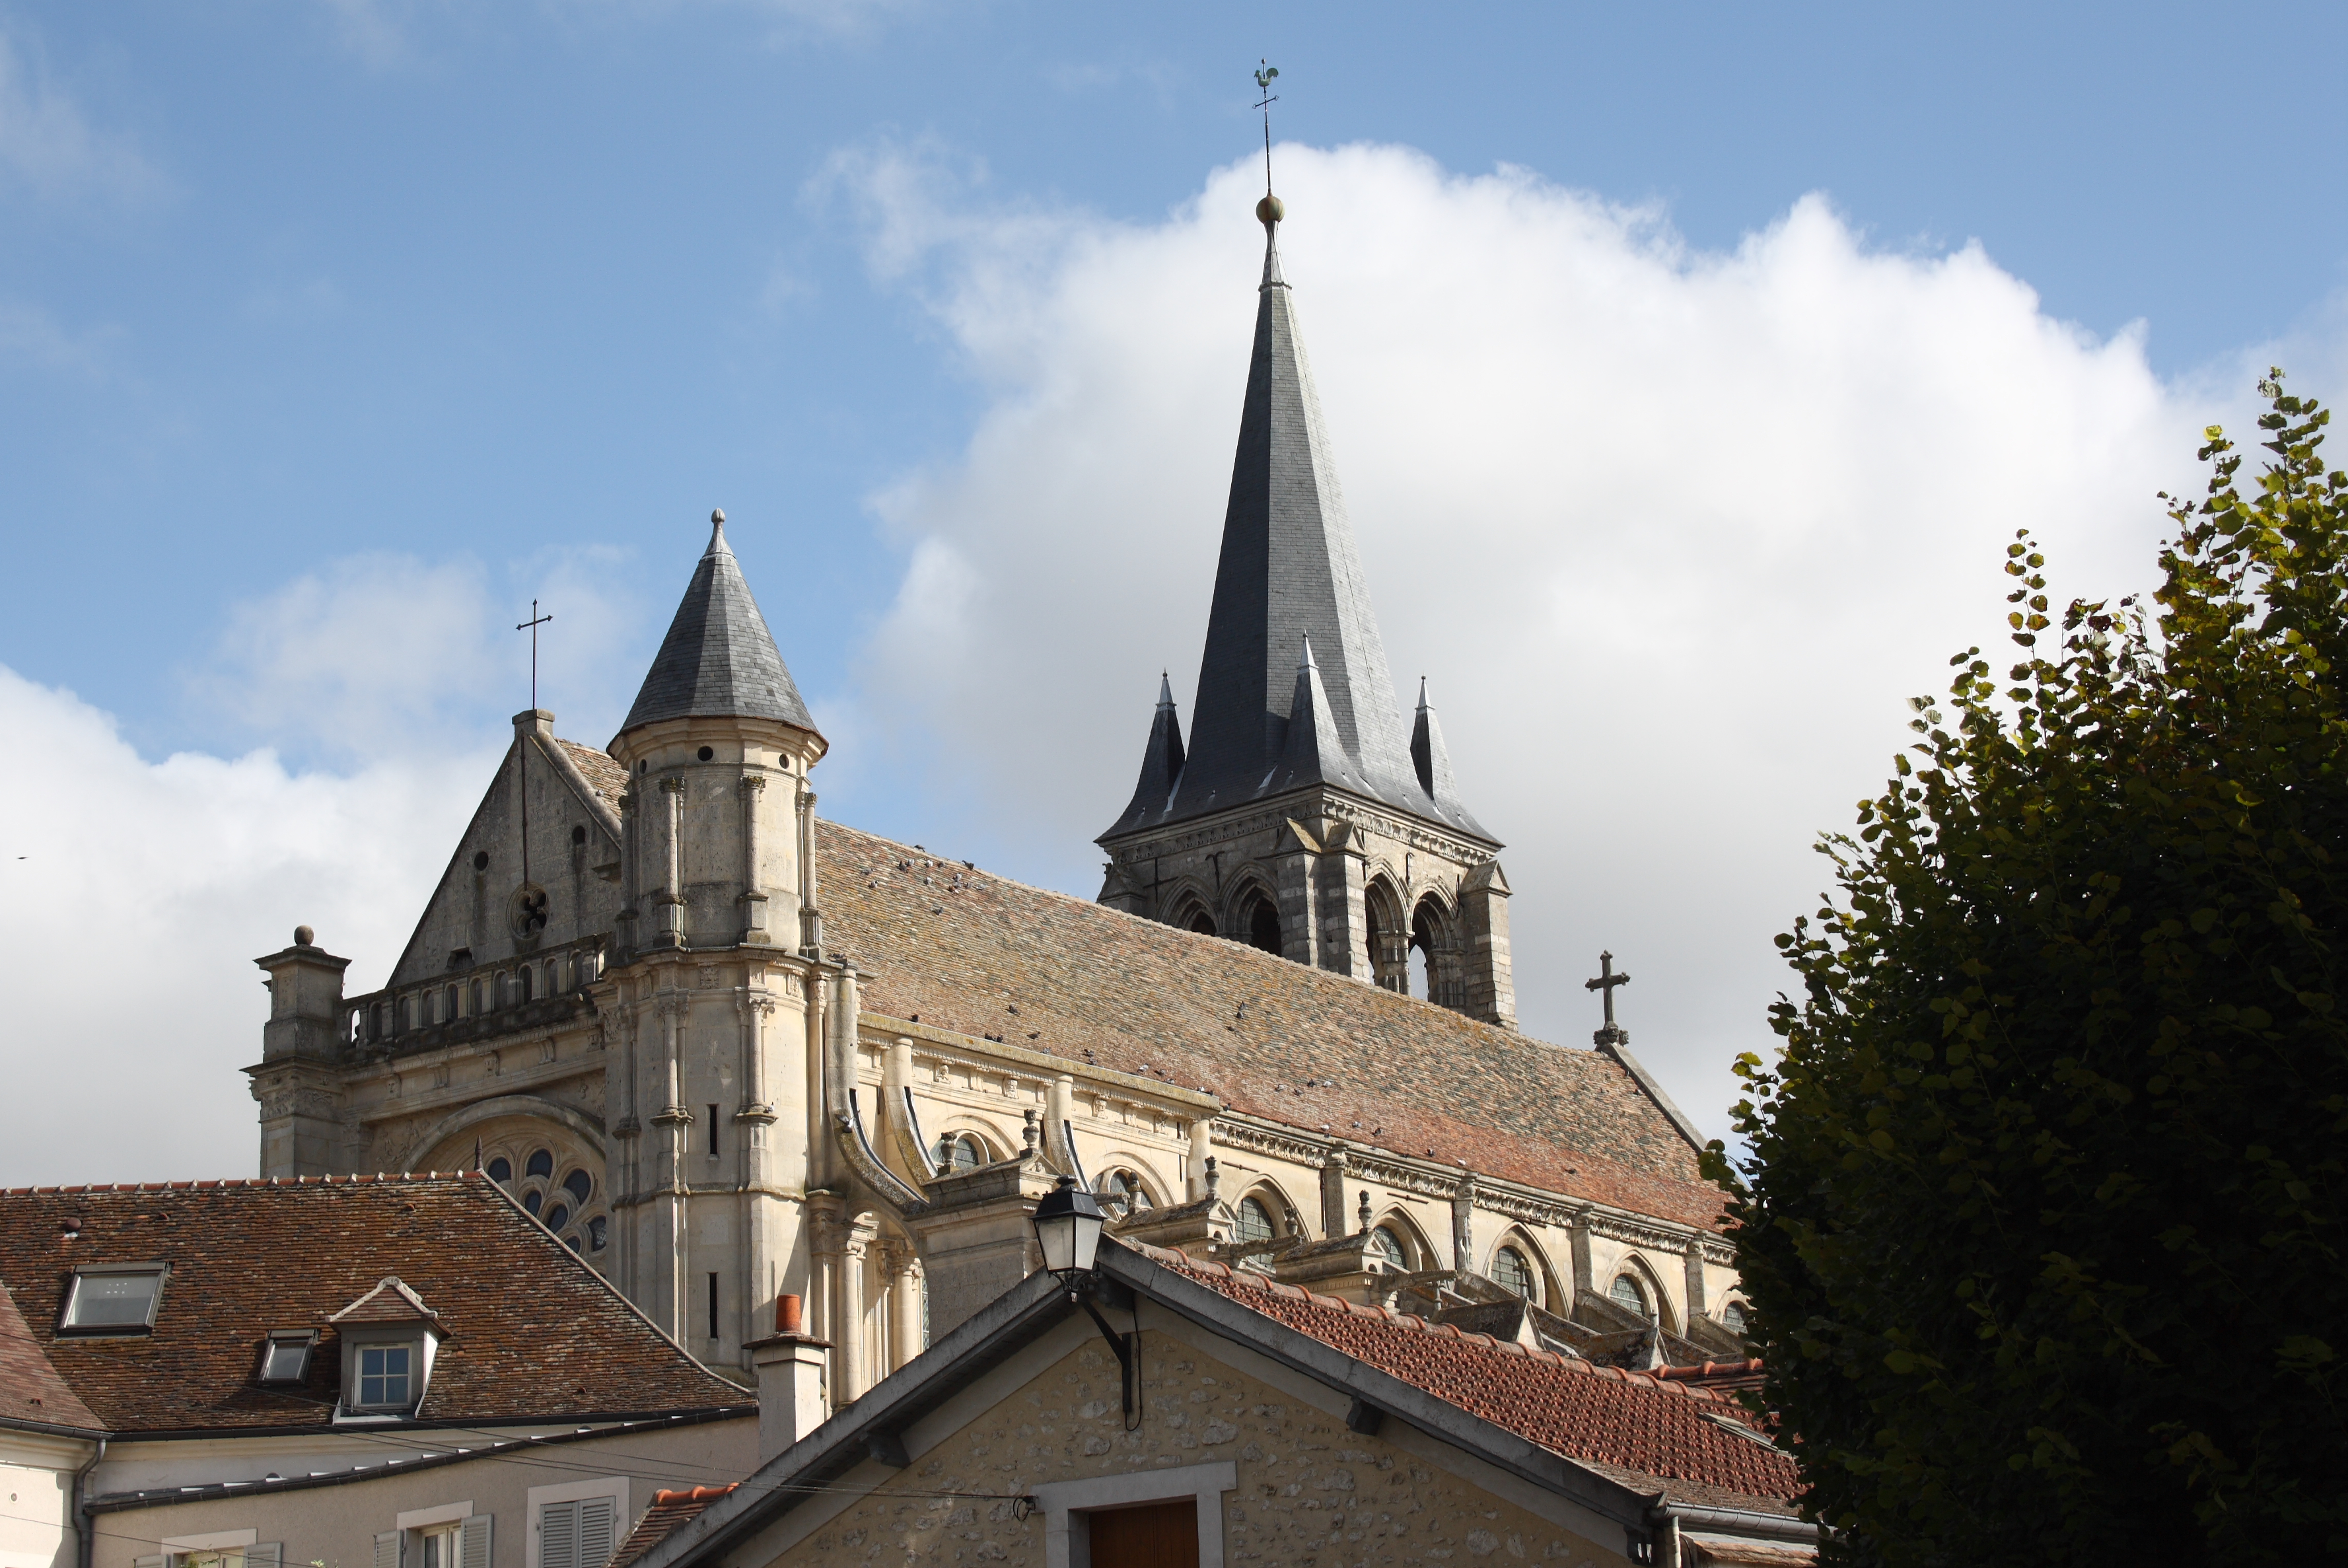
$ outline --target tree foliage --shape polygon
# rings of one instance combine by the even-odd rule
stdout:
[[[2048,607],[2043,557],[2024,533],[2009,548],[2015,658],[2002,683],[1978,647],[1958,656],[1946,700],[1917,699],[1917,741],[1852,833],[1828,838],[1839,891],[1779,941],[1803,986],[1773,1010],[1781,1058],[1743,1057],[1737,1126],[1751,1153],[1741,1175],[1715,1146],[1711,1172],[1729,1189],[1742,1271],[1768,1368],[1766,1398],[1792,1435],[1838,1561],[1903,1565],[2076,1561],[2252,1563],[2348,1556],[2348,1270],[2341,1212],[2348,1190],[2348,1022],[2343,1019],[2342,941],[2348,933],[2348,478],[2318,459],[2328,412],[2283,390],[2279,371],[2264,383],[2267,463],[2251,483],[2221,429],[2206,432],[2207,497],[2176,501],[2154,617],[2130,600]]]

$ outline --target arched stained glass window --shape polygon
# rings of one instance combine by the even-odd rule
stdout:
[[[533,1190],[525,1194],[522,1201],[523,1208],[535,1217],[541,1211],[543,1196],[540,1191]]]
[[[510,1182],[513,1172],[510,1161],[500,1155],[491,1160],[487,1166],[487,1174],[494,1181],[500,1183]]]
[[[1371,1233],[1372,1246],[1388,1266],[1398,1272],[1407,1272],[1406,1251],[1400,1237],[1390,1228],[1381,1225]]]
[[[608,1219],[600,1215],[591,1219],[587,1227],[590,1249],[599,1252],[604,1249],[607,1243]]]
[[[575,1202],[582,1205],[588,1201],[592,1189],[592,1180],[582,1169],[575,1169],[563,1179],[562,1186],[572,1196]]]
[[[1741,1302],[1730,1301],[1722,1311],[1722,1322],[1730,1331],[1741,1336],[1747,1332],[1748,1317],[1746,1306]]]
[[[1536,1296],[1534,1272],[1524,1253],[1514,1246],[1502,1246],[1494,1256],[1491,1277],[1494,1282],[1521,1298],[1531,1300]]]
[[[942,1172],[949,1174],[972,1170],[988,1162],[983,1149],[975,1138],[967,1134],[941,1136],[935,1154],[935,1160]]]
[[[1263,1202],[1252,1196],[1242,1199],[1236,1214],[1234,1234],[1235,1241],[1241,1245],[1268,1242],[1273,1238],[1274,1232],[1270,1211]]]
[[[1637,1278],[1629,1272],[1617,1274],[1610,1288],[1609,1296],[1617,1305],[1643,1318],[1651,1315],[1646,1291]]]
[[[545,1222],[549,1229],[559,1231],[567,1224],[571,1217],[572,1212],[568,1206],[558,1202],[546,1214]]]
[[[550,1150],[543,1149],[535,1150],[528,1158],[525,1166],[525,1174],[533,1177],[551,1177],[553,1170],[553,1158]]]

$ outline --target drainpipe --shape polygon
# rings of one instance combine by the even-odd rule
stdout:
[[[94,1522],[86,1510],[86,1487],[88,1478],[104,1460],[107,1450],[107,1436],[101,1435],[96,1439],[96,1450],[89,1463],[76,1473],[72,1497],[77,1540],[77,1568],[92,1568],[94,1547]]]

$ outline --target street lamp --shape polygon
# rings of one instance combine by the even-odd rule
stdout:
[[[1070,1175],[1061,1175],[1056,1188],[1040,1202],[1032,1217],[1045,1268],[1062,1283],[1072,1304],[1079,1300],[1083,1284],[1094,1271],[1098,1243],[1106,1218],[1096,1199]]]
[[[1096,1259],[1106,1216],[1097,1201],[1072,1175],[1061,1175],[1055,1189],[1039,1202],[1032,1217],[1045,1267],[1065,1288],[1069,1304],[1081,1304],[1117,1357],[1121,1367],[1121,1400],[1128,1431],[1138,1424],[1140,1395],[1139,1381],[1138,1304],[1135,1331],[1124,1335],[1111,1327],[1090,1298],[1105,1287],[1096,1275]]]

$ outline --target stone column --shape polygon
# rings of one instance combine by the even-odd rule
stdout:
[[[654,1317],[675,1339],[685,1343],[690,1326],[688,1180],[685,1169],[694,1116],[681,1099],[681,1034],[690,1004],[682,995],[670,994],[657,1003],[664,1039],[664,1101],[651,1119],[659,1130],[663,1164],[660,1243],[655,1252],[661,1274],[654,1296],[661,1305]]]
[[[740,779],[739,789],[742,803],[745,853],[742,901],[744,912],[743,928],[739,940],[745,945],[767,945],[770,940],[767,926],[767,902],[762,881],[763,873],[761,828],[767,779],[760,773],[747,773]]]
[[[623,963],[641,943],[638,903],[641,892],[639,845],[642,830],[641,791],[632,784],[623,789],[619,799],[621,823],[620,852],[621,872],[620,909],[616,922],[614,961]]]
[[[1321,1171],[1321,1221],[1323,1239],[1343,1236],[1352,1233],[1345,1204],[1346,1162],[1341,1150],[1328,1157]]]
[[[1462,1176],[1450,1205],[1453,1234],[1453,1268],[1461,1273],[1475,1272],[1475,1246],[1473,1232],[1473,1218],[1477,1188],[1474,1174],[1470,1172]]]
[[[911,1243],[891,1237],[877,1243],[878,1257],[887,1280],[891,1336],[886,1371],[891,1373],[912,1362],[923,1350],[922,1306],[922,1264]]]
[[[820,967],[810,966],[804,976],[806,1146],[808,1152],[808,1181],[810,1186],[829,1185],[839,1162],[831,1140],[828,1099],[826,1036],[829,978]]]
[[[665,776],[660,781],[664,809],[663,884],[654,901],[657,918],[654,944],[670,947],[685,945],[682,872],[683,809],[685,783],[681,776]]]
[[[815,812],[818,798],[814,790],[802,786],[796,798],[799,844],[800,948],[811,957],[819,955],[822,939],[821,922],[818,902],[819,892],[815,854]]]
[[[858,1216],[839,1227],[839,1252],[833,1277],[835,1295],[833,1341],[835,1409],[860,1398],[871,1386],[870,1368],[876,1357],[866,1326],[866,1276],[877,1223],[868,1216]]]
[[[1685,1314],[1688,1325],[1707,1315],[1708,1303],[1700,1236],[1691,1235],[1688,1239],[1684,1255],[1684,1284],[1686,1300]]]
[[[1584,1211],[1574,1215],[1569,1225],[1569,1243],[1571,1261],[1572,1288],[1576,1304],[1595,1293],[1591,1237],[1588,1212]]]
[[[1189,1149],[1185,1169],[1187,1196],[1194,1201],[1208,1194],[1207,1166],[1212,1156],[1211,1117],[1203,1117],[1192,1121],[1189,1128]]]

